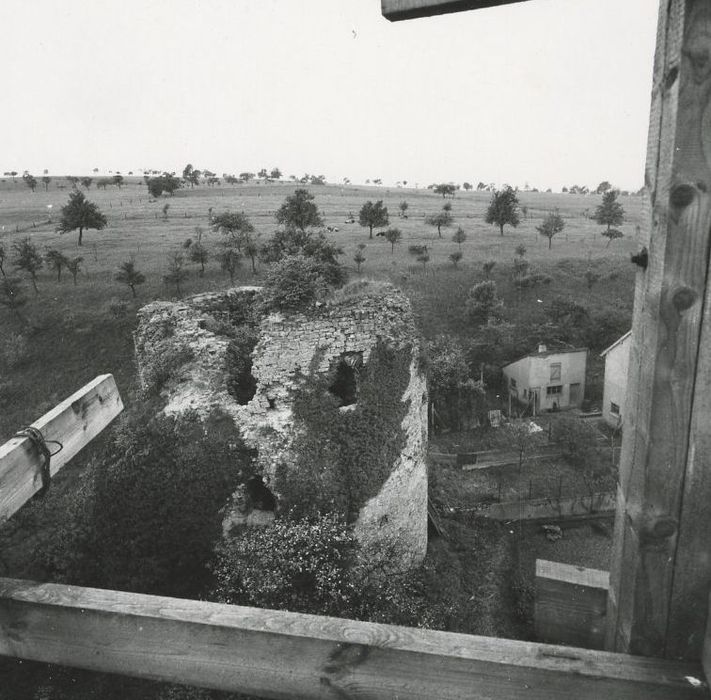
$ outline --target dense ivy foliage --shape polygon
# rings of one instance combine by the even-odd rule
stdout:
[[[76,584],[167,595],[196,596],[205,584],[208,562],[221,532],[221,510],[238,483],[252,473],[251,458],[230,418],[216,412],[203,423],[194,413],[177,416],[155,415],[156,405],[146,405],[127,414],[115,429],[102,454],[91,462],[66,520],[46,556],[54,578]]]
[[[411,347],[396,349],[380,340],[372,350],[369,360],[359,373],[356,405],[343,409],[339,408],[339,400],[329,391],[336,369],[328,376],[319,376],[311,372],[294,396],[293,415],[298,434],[294,443],[295,464],[277,468],[276,489],[282,496],[282,506],[298,516],[334,512],[350,521],[354,520],[362,506],[382,488],[405,444],[405,433],[401,425],[408,410],[408,403],[402,399],[410,380]]]

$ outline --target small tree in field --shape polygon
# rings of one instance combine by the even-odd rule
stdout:
[[[434,186],[433,191],[438,194],[442,194],[443,199],[448,196],[454,197],[455,192],[456,188],[454,184],[446,183],[442,183]]]
[[[229,274],[231,284],[234,284],[234,280],[235,274],[241,265],[242,255],[233,241],[228,240],[222,243],[222,248],[217,257],[220,263],[221,269]]]
[[[288,228],[295,228],[303,232],[308,228],[312,227],[323,226],[323,221],[315,201],[315,197],[305,189],[296,189],[293,195],[287,196],[284,202],[276,212],[275,217],[278,223],[283,225]]]
[[[200,240],[198,240],[190,245],[188,249],[188,253],[190,261],[200,265],[200,270],[199,275],[200,277],[204,276],[205,265],[209,259],[209,255],[207,250]]]
[[[72,259],[67,258],[65,263],[68,270],[72,276],[74,286],[78,285],[77,284],[77,276],[80,271],[81,265],[84,258],[80,256],[71,258]]]
[[[48,187],[50,182],[51,182],[52,178],[46,175],[42,177],[42,181],[44,185],[46,193],[48,191]]]
[[[473,286],[469,291],[465,304],[467,311],[472,320],[483,323],[487,322],[501,304],[497,292],[496,282],[488,280]]]
[[[373,228],[381,228],[388,225],[389,220],[387,207],[383,206],[383,200],[379,200],[374,203],[369,200],[361,207],[359,214],[359,224],[363,227],[369,227],[369,238],[373,239]]]
[[[461,260],[463,256],[463,253],[459,250],[454,252],[449,255],[449,258],[452,262],[454,267],[457,268],[458,264]]]
[[[399,207],[399,214],[400,218],[408,218],[407,211],[409,207],[408,202],[404,200],[400,202]]]
[[[449,211],[443,209],[442,211],[434,215],[427,216],[425,219],[426,224],[437,228],[439,238],[442,238],[441,228],[448,227],[451,225],[453,219]]]
[[[518,198],[512,187],[507,186],[502,190],[493,192],[485,219],[486,223],[498,225],[502,236],[504,235],[504,227],[507,223],[515,228],[520,223],[520,219],[518,211]]]
[[[564,229],[565,223],[557,209],[547,214],[540,226],[536,227],[539,234],[547,238],[548,240],[548,248],[551,249],[552,239],[553,237]]]
[[[394,245],[400,242],[402,238],[402,232],[397,228],[388,228],[383,234],[385,238],[391,245],[391,254],[394,254]]]
[[[32,192],[36,192],[35,191],[37,185],[37,179],[29,173],[25,173],[22,178],[25,183]]]
[[[240,212],[225,212],[211,218],[211,225],[214,231],[218,232],[233,238],[239,251],[243,243],[249,235],[254,232],[254,227],[247,216]]]
[[[30,276],[36,296],[39,292],[36,284],[36,278],[37,272],[43,267],[43,259],[37,248],[29,237],[24,239],[13,244],[13,249],[15,252],[15,256],[13,260],[13,265],[18,269],[27,272]]]
[[[608,190],[603,195],[603,201],[595,210],[593,217],[598,224],[606,225],[607,229],[601,233],[603,236],[608,238],[607,248],[612,240],[622,237],[622,232],[612,227],[621,225],[624,220],[624,209],[617,199],[619,192],[615,190]]]
[[[81,191],[75,190],[69,194],[69,201],[61,210],[61,216],[59,225],[57,230],[61,234],[79,229],[78,246],[82,245],[83,229],[91,229],[102,230],[107,224],[106,218],[94,203],[89,201]]]
[[[170,207],[170,203],[165,203],[162,208],[163,219],[166,220],[168,219],[168,212]]]
[[[430,259],[430,254],[426,251],[425,251],[420,254],[416,258],[418,262],[420,262],[423,266],[423,273],[426,273],[426,266]]]
[[[7,277],[4,269],[4,265],[7,253],[4,246],[0,241],[0,274],[3,278]]]
[[[188,275],[188,271],[184,269],[184,257],[181,251],[172,251],[168,257],[168,271],[163,277],[165,284],[175,284],[177,296],[181,296],[181,283],[187,279]]]
[[[242,249],[245,255],[250,258],[252,270],[253,274],[257,275],[256,264],[256,260],[259,254],[260,248],[259,242],[251,236],[246,236],[242,245]]]
[[[48,249],[45,254],[45,260],[48,266],[54,268],[57,274],[57,281],[60,282],[62,269],[67,265],[67,258],[59,251],[55,249]]]
[[[460,227],[458,227],[454,234],[452,238],[453,241],[458,244],[460,252],[461,250],[461,244],[466,241],[467,235],[464,230]]]
[[[490,277],[492,271],[496,264],[496,261],[490,260],[483,263],[482,268],[487,279]]]
[[[92,184],[93,180],[91,177],[82,177],[80,181],[83,186],[88,190]]]
[[[131,290],[134,299],[137,295],[136,290],[136,286],[143,284],[145,281],[145,276],[135,268],[135,262],[132,258],[120,264],[119,269],[115,276],[115,280],[127,285]]]

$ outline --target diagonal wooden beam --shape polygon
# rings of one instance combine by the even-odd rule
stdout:
[[[52,476],[60,469],[107,426],[124,408],[114,378],[110,373],[97,377],[32,424],[41,431],[45,440],[57,440],[63,445],[60,452],[51,459],[50,470]],[[29,438],[12,438],[0,447],[0,521],[10,517],[41,488],[40,470],[42,458]],[[52,450],[56,449],[56,445],[49,445]]]
[[[707,700],[710,695],[699,664],[655,660],[574,648],[410,628],[343,619],[154,596],[0,578],[0,655],[268,697],[324,700],[335,698],[473,700],[599,700],[604,697],[619,700]]]
[[[391,21],[397,21],[477,9],[495,6],[511,4],[525,0],[381,0],[381,10],[384,17]]]

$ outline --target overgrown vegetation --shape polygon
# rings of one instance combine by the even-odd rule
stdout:
[[[295,464],[277,469],[276,488],[283,496],[283,508],[298,517],[334,512],[351,522],[367,500],[378,493],[390,473],[405,442],[405,434],[401,426],[409,405],[402,399],[409,382],[411,348],[394,348],[381,341],[372,350],[369,359],[358,375],[358,400],[354,406],[341,411],[339,400],[328,390],[335,376],[318,376],[312,372],[303,378],[303,384],[294,397],[293,414],[298,433],[294,443]]]

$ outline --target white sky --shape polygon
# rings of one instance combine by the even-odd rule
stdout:
[[[624,189],[637,189],[643,182],[657,7],[655,0],[536,0],[504,7],[394,23],[382,18],[377,0],[0,0],[0,23],[4,61],[0,110],[0,172],[12,170],[59,174],[150,168],[181,171],[186,162],[221,174],[279,166],[285,175],[324,174],[329,181],[383,178],[384,184],[479,181],[558,188],[576,183],[595,187],[603,178]]]

